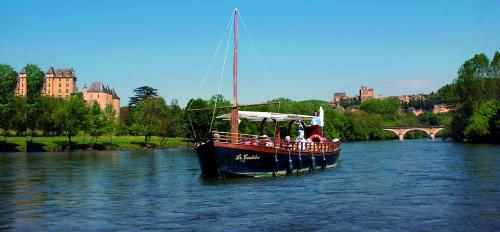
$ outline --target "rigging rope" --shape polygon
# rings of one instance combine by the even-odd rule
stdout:
[[[232,30],[230,30],[230,31],[227,42],[226,48],[223,65],[222,64],[221,76],[220,74],[218,89],[214,105],[214,107],[211,120],[209,132],[213,131],[212,130],[213,123],[215,116],[216,109],[217,103],[219,99],[220,90],[223,76],[225,69],[227,57],[227,54],[229,49],[230,39],[232,34]],[[231,29],[232,29],[234,25],[234,21],[232,25],[231,24]]]
[[[204,76],[203,77],[202,81],[200,84],[200,90],[201,88],[205,82],[211,69],[216,57],[223,42],[226,35],[232,24],[232,19],[233,21],[232,15],[231,15],[228,21],[225,32],[224,33],[220,40],[217,48],[214,54],[210,63]],[[230,32],[231,34],[231,31]]]
[[[196,133],[194,129],[194,127],[192,123],[192,121],[190,115],[188,110],[188,116],[191,127],[195,141],[197,138]]]
[[[246,26],[245,22],[242,17],[240,12],[240,14],[238,14],[240,18],[246,33],[249,40],[252,46],[259,63],[268,81],[271,81],[271,79],[266,67],[265,66],[258,51],[257,50],[255,43],[254,43],[247,26]]]
[[[266,67],[262,61],[261,57],[254,42],[246,24],[240,12],[238,15],[241,20],[242,24],[248,38],[256,56],[259,64],[261,67],[267,79],[267,81],[271,81],[271,79]],[[276,137],[276,130],[278,126],[278,125],[277,121],[275,124],[274,137]],[[278,113],[280,113],[280,101],[278,101]]]
[[[209,73],[211,70],[216,57],[217,57],[218,53],[226,35],[230,30],[231,24],[232,26],[233,15],[231,14],[228,21],[226,28],[218,44],[217,48],[205,73],[199,86],[198,91],[198,93],[201,89],[207,78]],[[187,112],[191,129],[193,133],[194,138],[196,139],[196,134],[189,111],[193,101],[190,101],[187,107]]]

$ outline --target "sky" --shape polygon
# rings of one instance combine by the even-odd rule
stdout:
[[[265,0],[243,1],[158,1],[149,0],[83,1],[44,1],[2,0],[0,10],[0,63],[11,64],[18,72],[28,63],[36,64],[45,71],[51,66],[59,68],[73,67],[76,72],[79,89],[97,80],[115,88],[121,99],[121,105],[126,105],[135,88],[144,85],[153,86],[168,101],[178,99],[181,106],[185,106],[189,99],[197,97],[207,98],[217,93],[223,67],[220,91],[227,99],[232,97],[232,40],[227,47],[229,33],[225,33],[234,8],[238,8],[245,25],[240,20],[239,29],[238,101],[243,104],[257,103],[280,97],[302,100],[312,99],[331,100],[333,92],[344,92],[354,97],[362,84],[375,89],[375,94],[387,96],[420,93],[429,93],[454,80],[458,69],[463,62],[479,52],[491,57],[500,47],[500,0],[423,0],[419,1],[399,0],[302,1],[294,0],[272,1]],[[221,40],[222,44],[214,60],[214,55]],[[229,48],[224,65],[225,49]]]

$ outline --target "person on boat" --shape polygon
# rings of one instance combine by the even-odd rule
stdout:
[[[312,119],[312,125],[316,125],[319,126],[321,125],[321,121],[320,117],[319,117],[317,112],[314,112],[314,117]]]
[[[298,123],[298,124],[297,132],[298,136],[299,141],[300,139],[304,139],[304,128],[300,120]]]
[[[306,141],[304,137],[305,136],[304,127],[301,121],[296,122],[298,123],[297,132],[298,136],[296,140],[296,141],[298,145],[300,150],[304,150]]]
[[[250,142],[251,142],[251,144],[255,145],[259,145],[260,142],[258,137],[259,136],[255,135],[253,136],[252,137],[252,138]]]

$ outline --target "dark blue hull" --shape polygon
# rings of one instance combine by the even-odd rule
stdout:
[[[238,145],[219,144],[207,143],[196,148],[203,176],[208,177],[235,176],[251,176],[282,175],[291,174],[299,172],[330,168],[336,165],[339,158],[340,148],[330,152],[315,152],[311,151],[295,152],[284,150],[278,150],[273,148]]]

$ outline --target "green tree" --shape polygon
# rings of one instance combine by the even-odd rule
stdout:
[[[27,106],[26,102],[26,98],[22,97],[16,96],[13,99],[13,116],[11,119],[11,129],[15,130],[16,132],[16,136],[23,136],[27,129],[27,123],[26,110]]]
[[[165,101],[162,97],[149,97],[142,101],[133,112],[133,122],[144,136],[145,147],[149,149],[151,136],[156,132],[160,121],[164,114],[167,107]]]
[[[94,102],[91,107],[88,116],[88,133],[91,137],[90,148],[94,150],[94,145],[97,141],[98,137],[104,134],[105,130],[105,121],[99,105],[97,102]]]
[[[27,118],[30,118],[25,122],[27,122],[27,126],[30,131],[31,135],[31,143],[33,140],[33,136],[35,132],[39,125],[39,116],[42,110],[41,105],[41,93],[44,83],[44,74],[42,70],[37,66],[33,64],[28,64],[25,68],[26,73],[27,77],[27,89],[26,102],[27,106],[26,108]]]
[[[134,96],[129,98],[129,108],[133,108],[138,106],[141,102],[148,98],[153,97],[158,97],[157,89],[154,88],[149,86],[143,86],[136,88],[133,90],[134,94]]]
[[[500,79],[500,52],[496,51],[494,57],[490,65],[492,76],[494,78]]]
[[[383,139],[385,138],[385,134],[383,130],[383,120],[381,116],[377,114],[369,113],[362,111],[358,111],[346,114],[347,118],[348,116],[349,124],[347,138],[349,140],[368,140]]]
[[[157,132],[161,139],[160,145],[164,145],[166,142],[168,137],[178,137],[183,136],[183,131],[184,127],[182,117],[182,111],[178,104],[178,100],[173,100],[169,106],[165,110],[164,114],[160,119],[157,129]]]
[[[6,142],[6,138],[11,125],[14,112],[13,105],[13,97],[17,82],[17,74],[11,66],[6,64],[0,64],[0,127],[3,131],[4,138],[4,142]]]
[[[386,99],[373,99],[367,100],[361,103],[360,108],[360,110],[367,111],[365,112],[377,113],[383,115],[388,115],[393,114],[397,111],[398,111],[400,107],[400,103],[398,99],[393,98],[390,98]]]
[[[422,114],[418,117],[421,125],[426,125],[433,126],[440,125],[439,119],[437,115],[430,112],[426,112]]]
[[[469,129],[467,134],[465,132],[469,124],[474,111],[485,102],[491,99],[499,99],[499,85],[498,80],[495,76],[495,72],[498,60],[497,52],[491,64],[485,54],[479,54],[468,60],[459,68],[457,79],[454,81],[452,90],[456,99],[454,105],[457,110],[453,115],[453,119],[451,125],[451,133],[453,138],[458,141],[476,140],[470,137],[475,133],[471,133],[476,130]]]
[[[39,117],[39,127],[43,132],[43,136],[60,135],[62,132],[56,123],[55,116],[56,118],[56,111],[63,106],[65,102],[63,99],[59,98],[50,97],[42,96],[40,100],[40,104],[41,110]]]
[[[88,113],[88,109],[83,99],[82,94],[78,94],[71,96],[59,110],[56,114],[56,118],[58,126],[63,130],[66,135],[68,139],[68,149],[72,150],[72,143],[71,138],[77,134],[81,130],[86,123]]]
[[[188,103],[188,107],[184,113],[184,118],[186,122],[186,136],[192,139],[196,142],[206,142],[210,137],[210,131],[227,131],[230,129],[230,125],[228,121],[222,121],[215,118],[220,115],[228,113],[231,111],[231,103],[227,100],[221,95],[214,95],[207,101],[200,98],[194,99],[190,99]],[[228,107],[230,108],[217,109],[213,110],[215,106],[220,107]],[[205,109],[198,111],[189,111],[194,109]]]
[[[113,135],[115,132],[118,124],[117,120],[117,116],[115,111],[112,105],[111,104],[107,104],[103,112],[103,116],[105,125],[104,128],[106,132],[110,137],[110,142],[112,148],[113,145]]]
[[[324,118],[324,126],[323,130],[324,136],[328,137],[329,138],[338,138],[346,141],[348,132],[347,132],[349,125],[349,121],[345,114],[339,111],[329,109],[325,111]]]
[[[466,138],[472,141],[482,141],[495,142],[495,138],[496,139],[500,138],[500,102],[495,100],[489,100],[480,105],[478,108],[475,108],[469,122],[466,126],[464,132]]]
[[[438,99],[440,100],[440,103],[445,103],[449,105],[456,105],[459,101],[457,94],[456,87],[456,85],[455,84],[449,84],[442,87],[438,90],[436,94]]]
[[[482,107],[483,111],[487,110],[483,107],[489,108],[490,104],[482,105],[491,100],[500,101],[500,80],[498,75],[498,71],[500,66],[500,53],[496,52],[493,58],[490,62],[487,56],[483,54],[478,54],[466,61],[458,70],[458,76],[452,84],[442,87],[437,94],[444,102],[456,109],[452,114],[452,119],[449,132],[452,138],[457,141],[477,141],[475,142],[490,140],[486,134],[495,134],[490,131],[487,133],[481,129],[484,125],[483,121],[484,117],[480,116],[478,109]],[[486,127],[492,130],[496,127]]]
[[[131,124],[131,120],[130,109],[128,106],[121,106],[118,113],[119,113],[119,121],[123,123],[125,125],[129,125]]]

